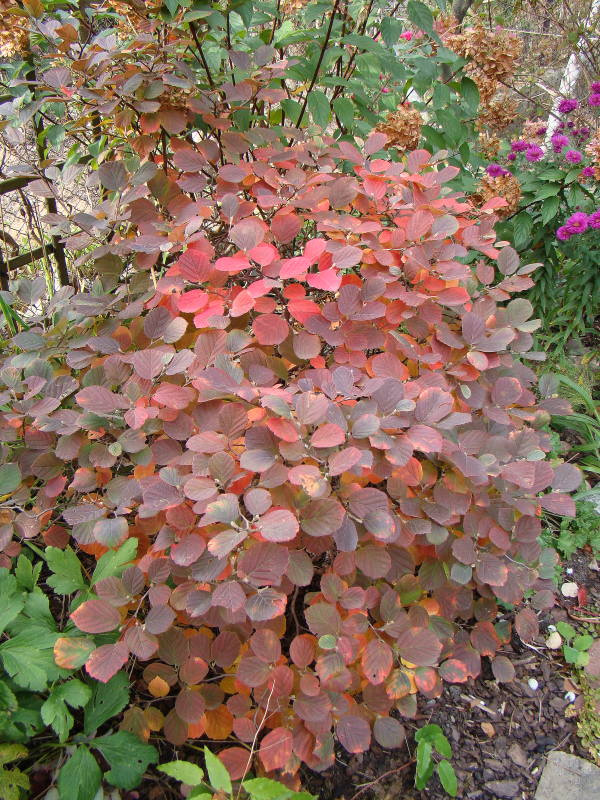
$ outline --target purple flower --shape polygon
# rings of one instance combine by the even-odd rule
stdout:
[[[585,166],[582,171],[582,175],[585,177],[593,177],[595,176],[595,172],[594,167],[590,166]]]
[[[508,171],[498,164],[492,162],[486,169],[487,174],[493,177],[497,177],[502,176],[508,174]]]
[[[555,153],[560,153],[564,147],[569,144],[569,138],[562,134],[554,134],[551,138],[551,142]]]
[[[524,152],[530,147],[530,143],[524,140],[519,140],[511,142],[511,149],[515,152]]]
[[[543,136],[547,131],[547,127],[545,126],[541,126],[536,130],[536,134],[539,136]]]
[[[589,225],[588,215],[583,212],[576,212],[566,220],[565,229],[572,235],[585,232]]]
[[[582,160],[583,157],[580,151],[574,150],[568,150],[565,154],[565,159],[569,162],[573,164],[579,164]]]
[[[556,238],[562,241],[568,241],[571,237],[572,234],[569,231],[566,226],[561,226],[556,232]]]
[[[507,155],[507,160],[510,161],[515,161],[517,156],[516,157],[516,153],[512,152]]]
[[[588,216],[589,226],[594,229],[600,229],[600,208]]]
[[[588,102],[589,106],[596,107],[600,106],[600,92],[596,92],[592,94],[591,94],[588,100]]]
[[[595,93],[598,92],[600,92],[600,82],[593,82],[591,85],[591,91]]]
[[[536,162],[542,159],[544,155],[544,151],[540,146],[536,145],[530,145],[525,154],[526,159],[530,162]]]
[[[569,121],[567,124],[567,126],[569,129],[573,129],[575,123],[573,121]]]
[[[558,106],[558,111],[565,114],[569,113],[573,111],[578,108],[579,102],[575,99],[563,99]]]

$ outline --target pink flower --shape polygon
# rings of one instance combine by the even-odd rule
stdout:
[[[507,160],[510,161],[515,161],[516,159],[516,153],[512,152],[507,155]]]
[[[558,109],[559,113],[569,113],[576,109],[580,103],[575,99],[564,99],[558,104]]]
[[[568,241],[571,237],[572,234],[569,231],[566,226],[561,226],[556,232],[556,238],[562,241]]]
[[[591,85],[591,91],[594,92],[600,92],[600,82],[593,82]]]
[[[403,32],[400,36],[400,38],[404,39],[407,41],[411,41],[414,35],[413,31],[408,30]]]
[[[565,154],[565,159],[569,162],[573,164],[579,164],[582,160],[583,157],[580,151],[574,150],[568,150]]]
[[[390,89],[385,87],[380,91],[384,94],[386,94],[390,92]]]
[[[596,107],[600,106],[600,93],[595,93],[591,94],[588,100],[588,104],[592,107]]]
[[[594,229],[600,229],[600,209],[598,209],[588,216],[589,226]]]
[[[503,176],[510,173],[500,165],[495,163],[491,163],[486,169],[487,174],[492,177],[496,177]]]
[[[582,175],[585,177],[593,177],[595,176],[595,172],[594,167],[590,166],[585,166],[582,171]]]
[[[519,140],[511,142],[511,149],[515,152],[524,152],[530,147],[530,143],[524,140]]]
[[[536,162],[542,159],[544,155],[544,151],[540,146],[536,145],[530,145],[525,154],[525,158],[530,162]]]
[[[589,222],[588,215],[583,212],[576,212],[569,217],[566,221],[565,227],[571,235],[585,232],[589,226]]]
[[[562,134],[554,134],[551,138],[551,142],[555,153],[560,153],[564,147],[569,144],[569,137]]]

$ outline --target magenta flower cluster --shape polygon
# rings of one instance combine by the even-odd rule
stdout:
[[[600,208],[589,215],[583,212],[577,212],[573,214],[568,218],[563,226],[559,227],[556,233],[556,238],[561,241],[568,241],[572,236],[584,233],[589,229],[600,229]]]
[[[559,102],[558,109],[559,113],[563,113],[565,114],[570,113],[578,108],[579,104],[576,99],[564,99]]]

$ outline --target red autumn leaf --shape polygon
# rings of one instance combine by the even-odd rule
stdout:
[[[539,622],[536,613],[530,608],[524,608],[519,611],[515,618],[515,628],[522,640],[529,643],[535,641],[539,633]]]
[[[419,666],[431,666],[436,665],[442,650],[442,644],[433,632],[425,628],[415,627],[411,627],[402,633],[397,641],[398,650],[401,657],[406,660]]]
[[[396,719],[391,717],[377,717],[373,726],[373,735],[378,744],[382,747],[389,749],[399,748],[404,744],[406,737],[404,726]]]
[[[124,665],[127,661],[129,656],[129,650],[127,646],[124,642],[118,642],[115,644],[109,644],[103,645],[95,649],[86,662],[85,666],[88,673],[91,677],[103,683],[107,683]]]
[[[261,741],[259,751],[259,757],[265,770],[268,772],[279,769],[283,769],[292,756],[293,748],[293,739],[291,731],[279,726],[266,734]]]
[[[337,476],[350,469],[360,461],[361,457],[361,451],[355,447],[347,447],[331,455],[328,462],[329,466],[329,472],[331,476]]]
[[[302,224],[301,220],[295,213],[287,213],[283,211],[278,211],[274,216],[271,222],[271,230],[276,240],[284,244],[290,243],[300,231]]]
[[[129,408],[129,403],[122,397],[99,385],[92,385],[84,388],[75,395],[76,402],[83,408],[94,413],[101,415],[111,415],[120,409]]]
[[[229,233],[229,238],[241,251],[248,251],[254,248],[264,240],[266,225],[256,218],[251,217],[240,221],[232,227]]]
[[[327,423],[318,428],[313,434],[310,442],[313,447],[320,448],[325,448],[334,447],[343,443],[346,439],[346,435],[342,428],[335,424],[331,423]]]
[[[386,643],[378,639],[374,639],[369,642],[363,653],[362,660],[362,666],[364,674],[367,679],[371,684],[376,685],[381,684],[389,674],[392,668],[393,662],[393,657],[391,649]]]
[[[276,542],[284,542],[293,540],[296,536],[299,530],[299,522],[295,515],[286,509],[272,509],[262,516],[259,522],[258,527],[263,537],[269,541]]]
[[[467,681],[469,677],[469,673],[465,664],[461,661],[459,659],[451,658],[442,663],[439,668],[439,674],[442,679],[450,683],[463,683]]]
[[[491,664],[493,675],[498,682],[510,682],[514,680],[515,676],[515,671],[514,667],[510,661],[506,656],[497,656],[496,658],[492,659]]]
[[[287,338],[289,331],[288,323],[279,315],[269,313],[258,316],[253,323],[253,331],[260,345],[276,345],[280,344]]]
[[[103,633],[113,631],[119,626],[121,619],[119,611],[108,603],[99,598],[93,598],[81,604],[70,616],[77,628],[87,633]]]
[[[371,741],[371,729],[367,720],[361,717],[348,714],[340,719],[336,726],[336,734],[339,741],[346,750],[351,753],[358,753],[365,752],[369,748]]]
[[[194,289],[182,294],[177,300],[177,308],[183,313],[196,313],[205,307],[209,301],[209,297],[207,293],[200,289]]]

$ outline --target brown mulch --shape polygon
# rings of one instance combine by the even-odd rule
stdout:
[[[418,720],[404,720],[407,733],[407,744],[398,751],[387,751],[374,744],[369,752],[354,757],[338,749],[335,766],[321,775],[305,770],[302,776],[303,787],[324,800],[443,800],[448,797],[435,777],[422,793],[414,789],[414,731],[429,722],[440,725],[453,746],[452,763],[457,774],[459,786],[458,797],[464,800],[494,800],[499,797],[532,800],[548,753],[553,750],[560,750],[587,757],[576,734],[576,719],[568,714],[569,700],[564,696],[570,687],[571,666],[565,665],[559,652],[547,650],[543,645],[535,649],[525,645],[516,637],[504,651],[516,668],[516,680],[509,684],[497,684],[487,664],[479,678],[466,684],[447,686],[441,698],[420,704]],[[576,582],[588,590],[587,604],[593,614],[600,613],[600,572],[590,569],[591,556],[578,552],[565,567],[563,580]],[[542,626],[562,619],[574,623],[567,610],[574,614],[577,601],[560,598],[559,605],[542,619]],[[528,683],[533,677],[539,686],[533,690]]]

